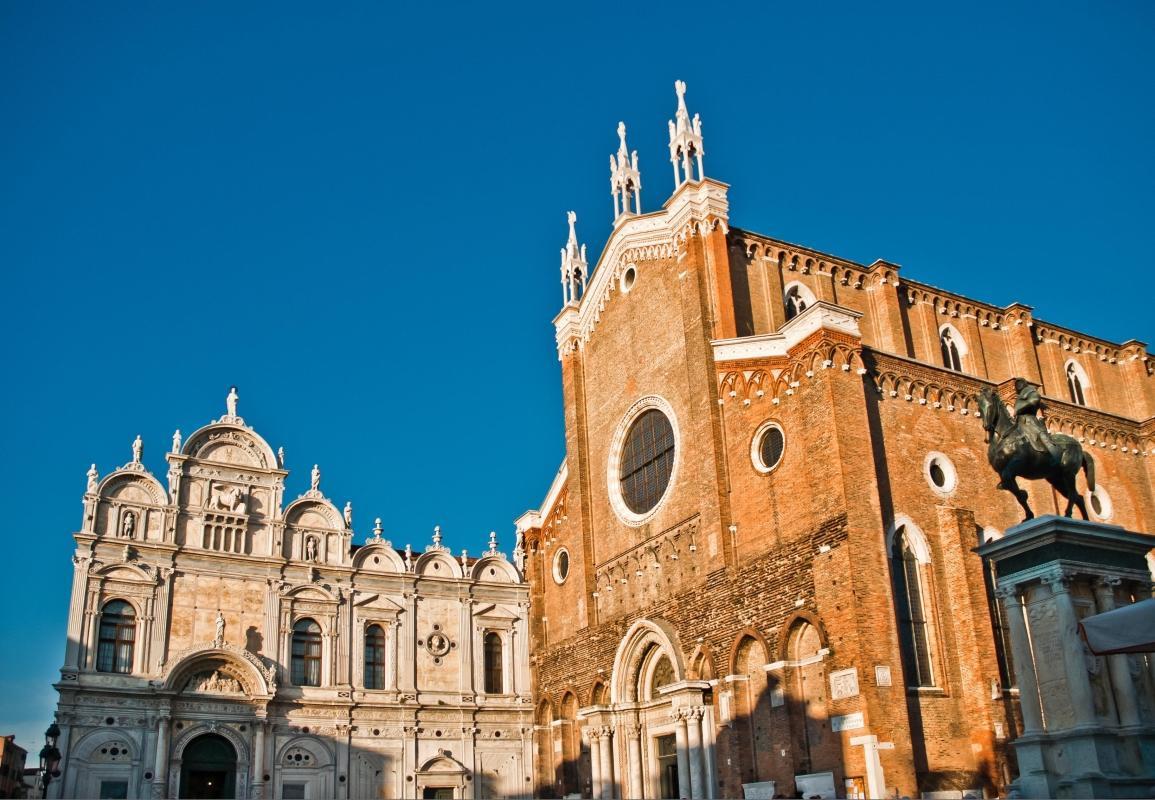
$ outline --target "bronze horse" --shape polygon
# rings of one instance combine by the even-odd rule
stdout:
[[[989,464],[1000,476],[998,487],[1011,493],[1022,507],[1028,520],[1035,517],[1027,502],[1028,493],[1017,485],[1016,478],[1045,479],[1068,501],[1064,515],[1070,518],[1074,506],[1078,507],[1084,519],[1089,519],[1086,505],[1076,486],[1076,477],[1080,469],[1084,469],[1089,492],[1095,490],[1095,474],[1094,461],[1073,437],[1061,433],[1049,434],[1060,455],[1058,460],[1032,446],[993,389],[986,387],[981,391],[978,401],[983,427],[987,434]]]

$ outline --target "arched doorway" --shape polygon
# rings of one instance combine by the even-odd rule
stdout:
[[[180,798],[236,798],[237,755],[234,746],[225,738],[216,734],[208,733],[198,737],[188,744],[183,753],[180,781]]]

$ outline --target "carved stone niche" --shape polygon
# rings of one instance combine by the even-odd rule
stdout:
[[[235,665],[222,658],[211,658],[198,661],[194,670],[181,687],[182,694],[246,696],[250,694],[249,677],[237,669]]]
[[[244,691],[241,681],[226,670],[220,669],[213,669],[199,672],[191,676],[186,683],[184,691],[188,693],[215,694],[232,694],[243,695]]]

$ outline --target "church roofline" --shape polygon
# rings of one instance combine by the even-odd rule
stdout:
[[[1121,343],[1075,330],[1034,316],[1032,306],[1016,300],[1004,305],[981,300],[940,287],[926,281],[904,276],[901,283],[960,303],[969,304],[995,314],[1005,314],[1012,311],[1025,311],[1031,314],[1035,326],[1042,326],[1101,345],[1121,349],[1132,347],[1147,348],[1147,343],[1137,339],[1129,339]],[[883,268],[899,271],[902,266],[878,258],[868,266],[856,261],[745,228],[736,226],[730,229],[736,236],[744,236],[759,240],[764,243],[807,254],[822,260],[870,272]]]

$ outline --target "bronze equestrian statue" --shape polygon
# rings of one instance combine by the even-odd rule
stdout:
[[[1015,418],[1011,418],[1005,405],[991,387],[983,388],[978,400],[982,423],[987,435],[989,463],[1000,476],[999,488],[1009,491],[1022,507],[1028,520],[1035,517],[1027,502],[1028,493],[1017,485],[1016,478],[1045,479],[1068,500],[1064,516],[1070,517],[1074,506],[1078,507],[1084,519],[1089,519],[1084,499],[1076,488],[1076,477],[1080,469],[1084,469],[1089,492],[1095,492],[1095,471],[1093,459],[1072,436],[1059,433],[1050,434],[1037,414],[1044,406],[1036,387],[1024,379],[1018,377],[1015,382],[1016,393]]]

